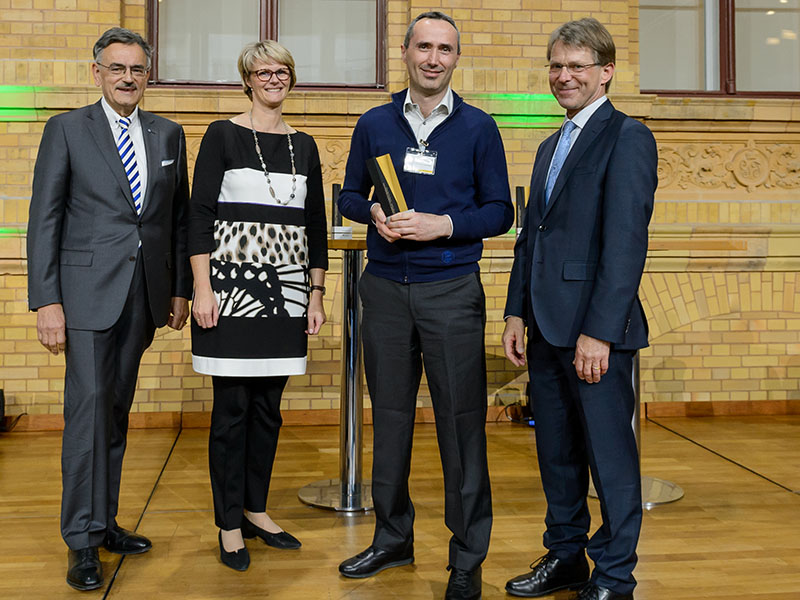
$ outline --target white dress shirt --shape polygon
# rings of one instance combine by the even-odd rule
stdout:
[[[129,117],[131,122],[128,131],[132,141],[136,158],[141,184],[141,201],[143,211],[146,204],[146,195],[148,176],[146,152],[144,142],[143,132],[137,106]],[[101,100],[101,104],[107,118],[116,144],[123,128],[119,122],[121,115],[118,115],[103,96]]]
[[[571,120],[576,126],[570,134],[570,144],[567,155],[571,152],[572,148],[574,147],[578,137],[591,117],[607,99],[607,96],[603,95],[589,105],[580,110]],[[555,156],[555,152],[547,171],[549,174],[550,167]],[[564,122],[570,120],[566,116]],[[561,132],[563,133],[563,122]]]
[[[404,115],[410,126],[415,136],[419,149],[424,151],[427,146],[426,141],[435,128],[443,122],[450,114],[453,108],[453,94],[451,88],[448,86],[446,93],[440,102],[431,112],[428,117],[424,117],[419,106],[412,101],[410,94],[410,89],[407,91],[404,106]],[[446,239],[452,238],[453,228],[452,219],[449,214],[444,214],[450,222],[450,233]]]
[[[418,144],[419,149],[425,149],[425,144],[421,142],[428,139],[433,130],[445,120],[451,114],[453,107],[453,94],[451,89],[448,85],[447,91],[441,101],[431,112],[428,117],[424,117],[418,104],[413,103],[410,94],[410,90],[407,90],[406,98],[404,104],[404,115],[412,129]]]

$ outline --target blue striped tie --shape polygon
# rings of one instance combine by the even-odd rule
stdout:
[[[569,119],[564,124],[560,138],[558,142],[550,168],[546,182],[545,197],[545,206],[549,203],[549,199],[559,174],[568,154],[571,142],[571,134],[577,125]]]
[[[133,144],[129,134],[128,129],[131,123],[130,119],[126,117],[119,117],[119,123],[122,129],[117,142],[117,148],[130,185],[135,208],[138,215],[141,215],[142,207],[141,196],[142,198],[141,182]]]

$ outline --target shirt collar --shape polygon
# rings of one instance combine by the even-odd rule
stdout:
[[[583,129],[589,120],[601,105],[607,100],[607,96],[603,95],[589,105],[580,110],[571,120],[581,130]],[[565,121],[570,119],[565,118]]]
[[[454,100],[452,89],[448,86],[446,93],[438,105],[431,111],[431,115],[437,114],[441,112],[446,115],[450,114],[452,112]],[[419,105],[415,104],[411,99],[410,93],[410,89],[407,89],[404,105],[404,112],[408,113],[410,111],[415,109],[419,111]]]
[[[101,99],[101,105],[108,120],[113,125],[119,125],[119,119],[123,117],[115,111],[106,100],[104,96]],[[138,122],[138,106],[136,106],[131,114],[127,117],[130,121],[132,126]]]

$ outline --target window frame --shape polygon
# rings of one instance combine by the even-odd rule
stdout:
[[[387,0],[374,0],[376,4],[376,83],[353,84],[311,83],[297,82],[295,89],[302,90],[354,91],[361,90],[372,91],[385,89],[387,82],[386,53],[387,33]],[[212,82],[200,80],[174,81],[162,81],[158,79],[158,35],[159,27],[158,0],[147,0],[147,32],[148,40],[153,49],[152,64],[147,85],[154,87],[171,87],[182,88],[186,87],[225,88],[241,88],[241,82],[227,83]],[[279,0],[258,0],[260,17],[259,39],[278,39],[278,10]],[[237,57],[231,57],[235,61]]]
[[[720,73],[719,90],[681,90],[641,89],[639,93],[671,97],[679,97],[690,96],[727,98],[734,97],[798,98],[800,91],[739,91],[736,87],[736,55],[735,22],[735,0],[719,0],[718,12],[719,16],[719,67]]]

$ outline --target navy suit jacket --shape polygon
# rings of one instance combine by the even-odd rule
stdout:
[[[606,100],[590,118],[568,155],[553,189],[549,203],[545,207],[544,192],[547,173],[559,136],[557,132],[540,145],[535,160],[523,230],[516,243],[505,314],[534,320],[545,340],[554,346],[574,347],[580,333],[612,343],[614,350],[629,350],[647,347],[647,321],[637,294],[646,258],[649,225],[657,183],[657,148],[653,135],[647,127],[617,110]]]

